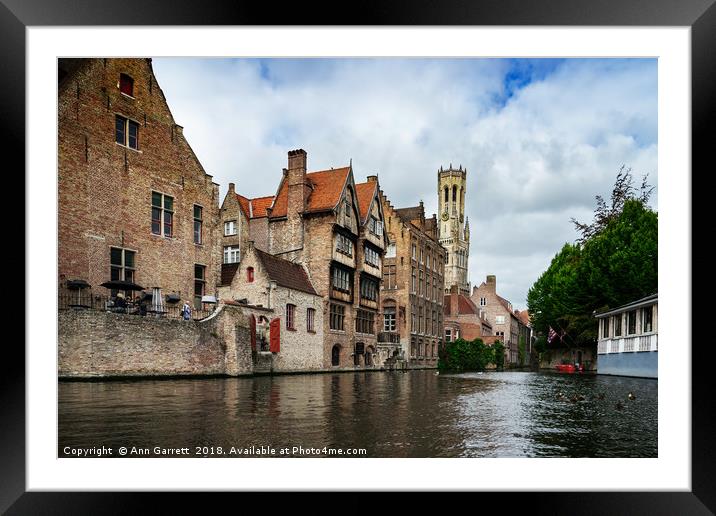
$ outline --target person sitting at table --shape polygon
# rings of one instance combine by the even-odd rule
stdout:
[[[127,308],[127,303],[124,294],[120,293],[117,294],[114,304],[114,306],[118,312],[125,312]]]

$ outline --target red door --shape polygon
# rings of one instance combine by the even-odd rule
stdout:
[[[270,350],[272,353],[276,353],[280,352],[280,318],[274,318],[270,323]]]
[[[251,347],[252,351],[256,351],[256,320],[254,315],[252,315],[251,314],[249,324],[250,322],[250,333]]]

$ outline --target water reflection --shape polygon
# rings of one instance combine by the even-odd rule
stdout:
[[[522,373],[492,373],[437,376],[433,371],[383,373],[374,372],[226,379],[90,382],[61,382],[59,386],[59,456],[64,456],[63,447],[134,446],[143,448],[213,446],[245,448],[252,446],[323,448],[366,448],[368,457],[657,457],[657,381],[599,376]],[[635,400],[627,400],[627,393],[634,392]]]

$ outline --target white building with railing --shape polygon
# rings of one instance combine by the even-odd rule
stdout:
[[[603,312],[594,314],[598,322],[598,362],[597,373],[604,374],[654,378],[658,378],[658,294],[654,294],[623,306]]]

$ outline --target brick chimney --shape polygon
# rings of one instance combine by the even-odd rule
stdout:
[[[370,182],[377,182],[378,180],[378,176],[376,175],[371,175],[367,176],[367,181]]]
[[[228,185],[228,194],[235,194],[235,183],[231,182]]]
[[[491,293],[496,293],[496,276],[494,275],[488,275],[486,278],[486,284],[488,291],[493,292]]]
[[[306,180],[307,162],[307,154],[305,150],[301,149],[288,151],[288,167],[286,175],[288,190],[288,215],[290,219],[291,214],[301,214],[305,211],[310,188]]]

